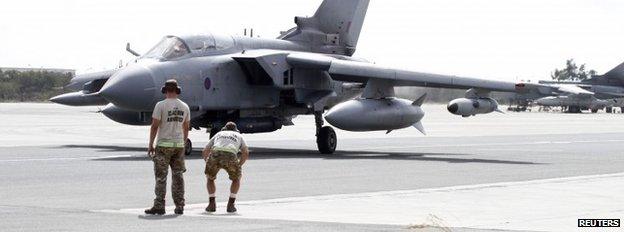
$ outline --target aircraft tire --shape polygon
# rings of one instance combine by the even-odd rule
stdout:
[[[185,143],[185,148],[184,152],[185,156],[190,156],[192,152],[193,149],[192,142],[190,139],[187,139]]]
[[[575,114],[582,113],[581,107],[574,106],[570,106],[568,109],[568,112],[571,113]]]
[[[337,145],[337,137],[335,132],[333,128],[326,126],[327,127],[322,127],[319,131],[317,137],[317,143],[318,149],[321,154],[332,154],[335,152]]]

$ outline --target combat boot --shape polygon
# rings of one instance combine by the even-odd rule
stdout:
[[[235,206],[235,202],[236,198],[229,198],[228,204],[227,207],[227,212],[229,213],[233,213],[237,212],[237,210]]]
[[[183,215],[184,213],[184,207],[182,206],[176,206],[175,210],[174,211],[175,214],[179,215]]]
[[[145,214],[152,215],[164,215],[166,213],[164,208],[162,209],[160,209],[153,207],[149,209],[144,210]]]
[[[208,212],[216,212],[216,201],[215,197],[210,197],[209,200],[209,204],[205,210]]]

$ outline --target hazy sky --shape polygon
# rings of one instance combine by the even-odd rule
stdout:
[[[562,66],[566,58],[574,58],[601,73],[605,72],[624,61],[624,1],[618,0],[435,0],[372,0],[355,56],[366,58],[379,64],[419,71],[507,80],[528,79],[547,79],[552,69]],[[131,42],[136,51],[145,52],[165,35],[211,31],[229,34],[242,34],[243,28],[252,26],[261,37],[275,37],[282,31],[294,26],[293,17],[312,15],[322,0],[187,0],[167,1],[145,0],[75,0],[65,1],[43,0],[4,1],[0,10],[0,66],[17,66],[73,68],[81,72],[97,71],[117,66],[120,60],[128,61],[133,57],[124,51],[125,42]]]

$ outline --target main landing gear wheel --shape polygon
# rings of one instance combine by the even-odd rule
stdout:
[[[185,156],[187,156],[191,155],[192,151],[192,141],[189,139],[187,139],[185,143],[185,148],[184,152]]]
[[[321,154],[332,154],[335,152],[337,144],[337,137],[335,132],[332,127],[325,126],[327,127],[322,127],[319,131],[317,137],[317,142],[318,150],[319,150]]]
[[[322,111],[314,111],[316,129],[317,145],[318,149],[321,154],[332,154],[335,152],[337,145],[337,137],[335,132],[333,128],[327,126],[323,126],[324,122],[322,115]]]

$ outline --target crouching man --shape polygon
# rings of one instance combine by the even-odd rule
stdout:
[[[151,215],[161,215],[165,214],[165,199],[167,183],[168,170],[171,166],[172,176],[172,184],[171,189],[174,202],[176,207],[175,214],[183,214],[185,204],[184,193],[184,185],[183,174],[186,170],[184,156],[184,146],[187,139],[190,125],[190,112],[189,107],[177,97],[182,91],[175,80],[169,80],[161,90],[166,95],[166,99],[156,104],[152,117],[152,123],[149,142],[148,155],[153,159],[156,184],[155,185],[155,193],[156,197],[152,208],[145,210],[145,213]],[[154,148],[154,142],[157,135],[156,146]]]
[[[247,145],[237,128],[236,124],[232,122],[228,122],[224,128],[212,138],[202,153],[206,163],[205,173],[207,177],[207,188],[209,195],[209,204],[205,211],[210,212],[216,212],[216,200],[215,196],[216,188],[215,182],[217,174],[221,168],[226,170],[232,183],[230,189],[231,192],[227,207],[227,212],[232,213],[236,212],[235,202],[240,186],[240,182],[242,174],[242,167],[248,158],[249,154]],[[238,152],[242,154],[238,158]]]

